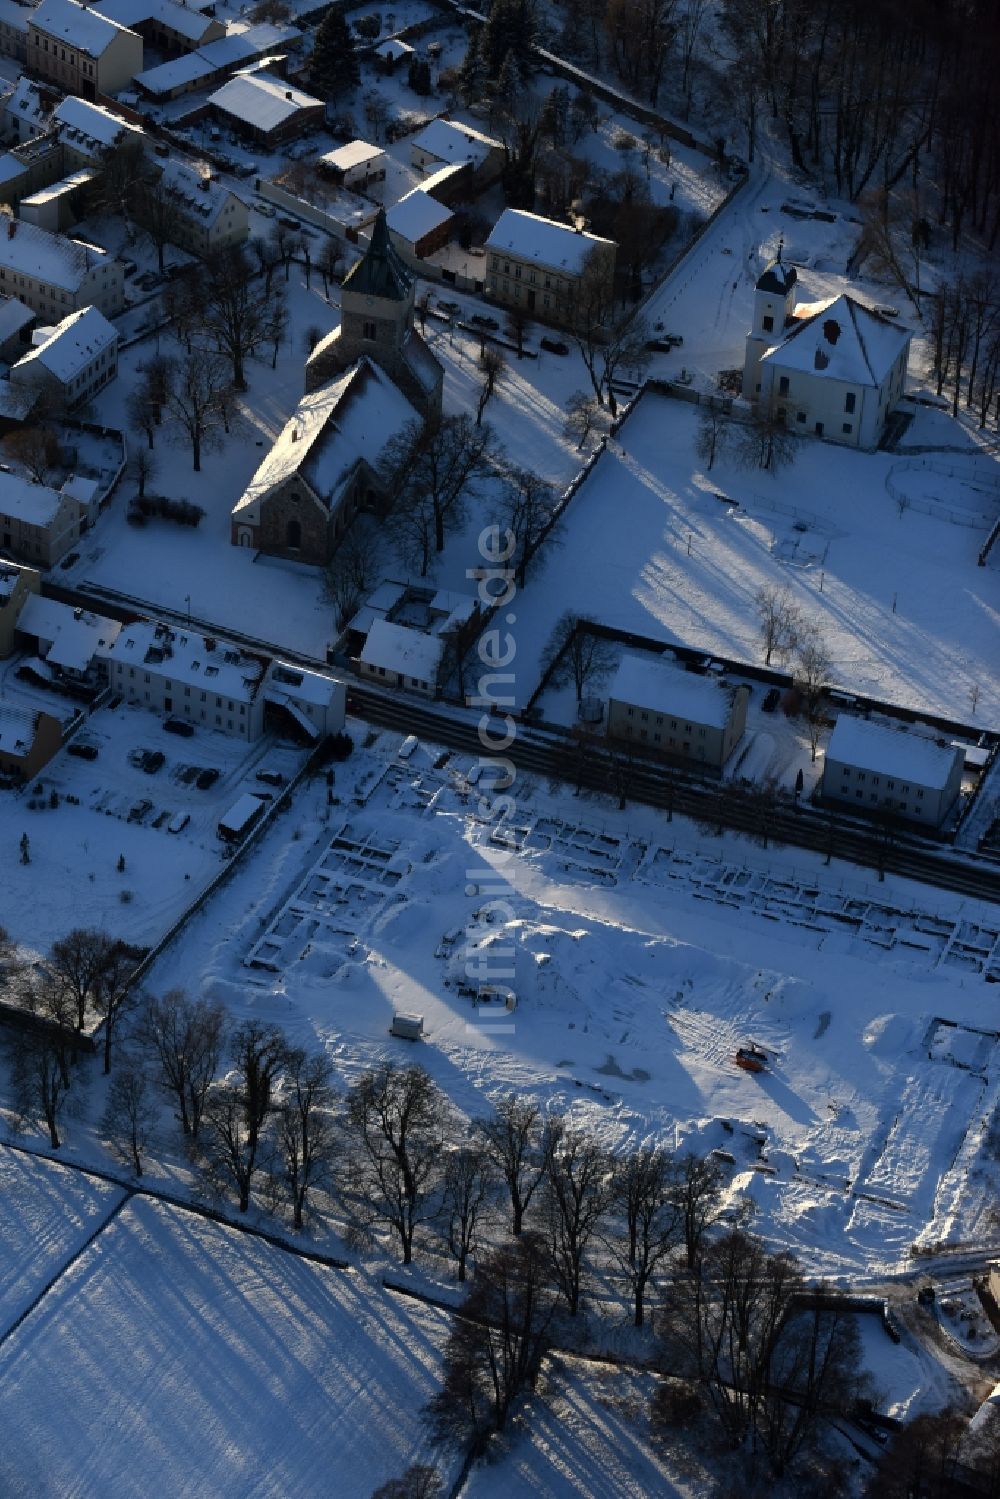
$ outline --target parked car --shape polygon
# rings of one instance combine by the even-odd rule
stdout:
[[[301,227],[300,222],[293,218],[286,216],[278,216],[278,225],[292,231],[298,231]]]
[[[130,809],[126,820],[131,823],[141,822],[151,809],[153,805],[152,801],[144,798],[137,801]]]
[[[770,713],[776,710],[780,700],[780,688],[773,686],[767,691],[761,703],[762,711]]]
[[[540,340],[540,347],[545,351],[562,356],[568,355],[569,351],[568,345],[563,341],[552,338],[544,335]]]
[[[272,218],[276,217],[276,210],[273,204],[260,199],[255,204],[256,211],[265,217]]]
[[[191,737],[194,733],[194,726],[184,719],[172,716],[166,719],[163,726],[166,731],[185,737]]]
[[[647,341],[646,348],[652,351],[670,352],[674,349],[683,345],[683,339],[682,335],[661,334]]]
[[[165,762],[165,755],[159,750],[145,752],[141,764],[142,770],[149,774],[155,774],[160,770]]]
[[[274,786],[280,786],[284,784],[285,776],[279,771],[264,768],[256,771],[256,779],[266,784]]]
[[[482,314],[473,314],[470,318],[470,323],[478,327],[494,331],[499,330],[500,324],[498,320],[490,316]]]
[[[98,747],[91,743],[74,740],[67,747],[67,753],[73,756],[92,761],[96,759],[98,755]]]
[[[178,834],[183,831],[190,821],[190,815],[184,811],[176,814],[172,817],[167,825],[167,831],[172,834]]]
[[[461,306],[457,302],[439,299],[437,304],[440,309],[453,315],[461,312]]]
[[[206,790],[211,788],[219,778],[220,774],[219,770],[215,768],[206,768],[200,771],[196,779],[196,785],[198,789]]]

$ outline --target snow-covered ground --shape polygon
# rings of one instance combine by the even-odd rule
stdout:
[[[133,1199],[0,1349],[9,1418],[0,1459],[0,1489],[12,1499],[84,1499],[111,1494],[193,1496],[365,1495],[415,1462],[433,1462],[421,1408],[437,1387],[447,1315],[388,1294],[362,1276],[323,1268],[179,1210]]]

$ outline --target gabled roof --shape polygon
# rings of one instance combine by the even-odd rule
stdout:
[[[374,468],[389,441],[418,417],[416,411],[380,367],[365,358],[334,381],[304,396],[231,513],[237,519],[258,523],[261,503],[277,486],[298,473],[325,505],[332,502],[344,480],[363,458]]]
[[[731,718],[733,693],[711,679],[700,677],[656,658],[625,653],[608,690],[610,700],[668,715],[698,725],[725,729]]]
[[[322,108],[322,101],[294,87],[285,80],[263,71],[240,73],[230,79],[209,97],[208,103],[239,120],[265,132],[273,131],[302,110]]]
[[[391,243],[388,232],[385,211],[380,208],[374,223],[369,247],[362,258],[351,269],[344,278],[341,288],[357,294],[397,301],[408,300],[411,289],[411,279]]]
[[[505,252],[560,272],[576,275],[582,271],[589,256],[596,248],[615,254],[617,247],[615,242],[523,210],[507,208],[503,212],[486,241],[487,250]]]
[[[50,330],[48,337],[15,363],[11,372],[12,378],[29,377],[41,367],[62,383],[69,383],[106,349],[115,346],[118,340],[118,331],[99,310],[91,306],[71,314]]]
[[[196,9],[172,0],[96,0],[95,10],[130,30],[148,21],[156,21],[180,35],[193,44],[200,42],[207,31],[218,24],[210,16],[199,14]]]
[[[431,685],[436,683],[444,647],[442,639],[436,635],[426,634],[406,626],[399,625],[381,618],[375,618],[360,654],[361,662]]]
[[[111,264],[111,259],[103,249],[65,236],[53,233],[24,221],[0,218],[0,267],[13,271],[28,273],[63,290],[76,292],[91,269],[100,264]]]
[[[434,156],[446,163],[460,163],[471,162],[477,166],[484,162],[492,150],[502,150],[501,142],[482,133],[468,125],[437,117],[428,123],[411,142],[412,147]]]
[[[454,215],[450,209],[439,203],[419,187],[413,189],[392,206],[386,216],[387,227],[410,244],[414,244],[453,219]]]
[[[961,761],[964,751],[951,745],[943,745],[916,733],[842,714],[837,719],[827,747],[826,760],[849,765],[856,769],[895,777],[922,787],[943,790],[947,785],[957,759]]]
[[[767,351],[762,358],[775,366],[811,374],[823,374],[830,378],[858,385],[879,386],[912,338],[910,331],[865,307],[845,293],[827,302],[800,308],[794,324],[783,341]]]
[[[139,35],[89,7],[77,4],[74,0],[43,0],[31,15],[31,24],[45,34],[59,38],[90,57],[100,58],[117,37],[123,34],[129,35],[142,45]]]
[[[53,111],[52,122],[56,125],[61,140],[75,148],[111,148],[125,136],[136,144],[141,144],[145,139],[145,132],[138,126],[102,106],[74,96],[66,96]]]

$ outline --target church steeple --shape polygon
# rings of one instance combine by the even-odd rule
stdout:
[[[412,290],[412,279],[393,247],[389,236],[384,209],[380,207],[373,228],[369,246],[365,254],[351,269],[345,277],[342,286],[351,293],[390,300],[409,301]]]

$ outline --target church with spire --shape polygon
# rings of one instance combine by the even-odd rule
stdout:
[[[383,209],[379,210],[373,228],[370,243],[363,257],[350,269],[341,287],[341,325],[318,343],[306,364],[306,391],[313,391],[344,372],[362,358],[369,359],[383,370],[411,403],[430,420],[441,415],[443,368],[413,325],[415,288],[413,278],[392,246]]]
[[[320,566],[330,561],[360,513],[384,515],[393,501],[387,487],[384,458],[389,444],[440,418],[444,369],[413,326],[414,281],[390,244],[384,213],[380,210],[367,251],[346,276],[342,286],[340,326],[317,344],[306,365],[306,392],[231,512],[231,544]]]

